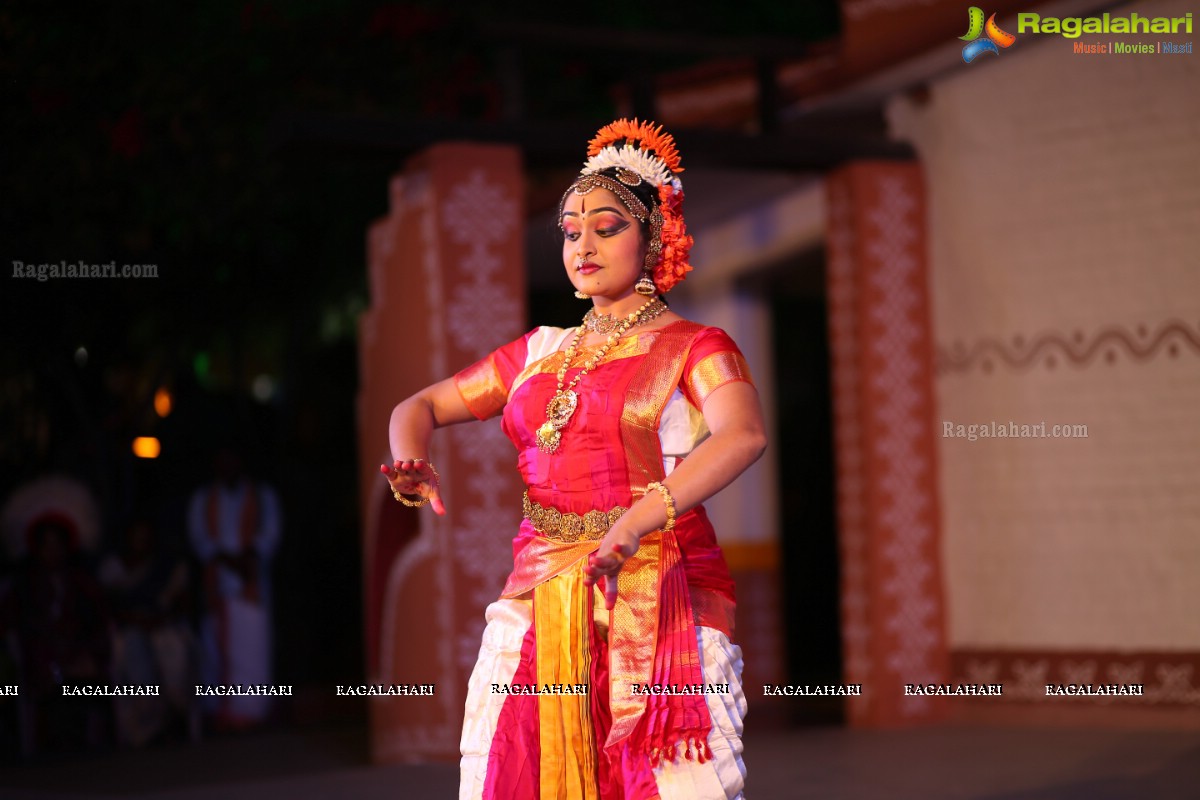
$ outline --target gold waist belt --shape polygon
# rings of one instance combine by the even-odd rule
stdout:
[[[523,495],[523,508],[524,516],[531,521],[535,530],[547,538],[565,542],[571,542],[602,539],[609,529],[628,509],[622,506],[617,506],[608,511],[593,510],[581,515],[569,512],[565,513],[530,500],[527,490]]]

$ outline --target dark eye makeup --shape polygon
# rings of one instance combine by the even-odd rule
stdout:
[[[617,220],[604,226],[596,228],[596,233],[603,237],[610,237],[620,233],[628,228],[632,224],[624,220]],[[576,241],[580,235],[580,231],[561,226],[563,231],[564,238],[569,241]]]

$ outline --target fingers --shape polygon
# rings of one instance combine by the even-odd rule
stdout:
[[[610,611],[614,609],[618,594],[618,583],[617,578],[614,574],[613,576],[605,578],[603,588],[605,600],[605,608]]]
[[[584,581],[586,586],[590,587],[603,580],[612,568],[612,564],[606,560],[598,558],[597,553],[594,552],[589,555],[584,568]]]
[[[627,557],[627,553],[631,548],[621,544],[612,545],[602,556],[601,553],[606,547],[602,544],[600,549],[589,555],[584,568],[584,583],[589,587],[599,585],[605,597],[605,607],[609,610],[613,610],[618,594],[618,580],[617,576]]]
[[[426,482],[430,482],[434,476],[434,472],[427,462],[422,459],[411,459],[407,460],[395,460],[391,466],[381,463],[380,471],[396,489],[404,485]]]
[[[393,473],[402,474],[411,473],[421,475],[433,475],[432,469],[425,459],[416,458],[418,459],[395,460],[390,467],[386,464],[381,464],[380,469],[381,473],[388,475]]]
[[[588,562],[584,567],[585,576],[589,577],[593,584],[600,578],[606,575],[613,574],[619,569],[620,563],[611,553],[604,556],[600,556],[596,553],[592,553],[588,558]]]
[[[436,481],[430,483],[431,489],[429,496],[431,503],[431,507],[434,512],[440,516],[444,516],[446,511],[440,495],[440,487]]]
[[[590,587],[598,584],[605,598],[605,608],[610,611],[614,609],[618,596],[619,586],[617,574],[602,575],[595,579],[585,577],[585,585]]]
[[[399,474],[419,477],[413,477],[414,480],[422,479],[433,474],[427,463],[424,459],[406,459],[393,461],[393,469]]]

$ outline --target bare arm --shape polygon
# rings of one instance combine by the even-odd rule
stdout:
[[[453,379],[449,378],[429,386],[401,402],[393,409],[388,428],[390,450],[394,460],[392,465],[381,465],[381,472],[386,476],[393,491],[406,495],[418,495],[429,498],[434,511],[440,515],[445,513],[437,480],[427,459],[433,429],[476,419],[458,392]]]
[[[702,503],[729,484],[759,458],[766,448],[767,440],[757,393],[750,383],[733,381],[714,391],[705,402],[703,414],[711,433],[663,482],[673,497],[677,516]],[[659,493],[651,491],[641,498],[611,527],[586,570],[590,579],[615,576],[624,560],[636,552],[641,537],[664,526],[667,519],[665,501]],[[605,593],[610,609],[616,597],[616,580],[606,580]]]

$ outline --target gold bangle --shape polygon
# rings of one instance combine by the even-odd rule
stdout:
[[[675,527],[676,517],[675,503],[672,495],[668,488],[663,484],[659,482],[652,482],[646,485],[647,492],[652,489],[658,491],[662,497],[666,511],[666,522],[662,529],[663,533],[670,531]]]
[[[418,502],[410,499],[396,490],[394,490],[393,493],[394,498],[406,506],[415,508],[419,508],[430,502],[429,497],[422,497]]]
[[[418,495],[419,500],[410,499],[411,496],[407,496],[401,493],[397,490],[393,489],[393,496],[399,502],[408,507],[417,508],[423,507],[431,501],[429,496],[422,497]],[[432,463],[424,461],[430,469],[438,485],[440,486],[440,475]]]

